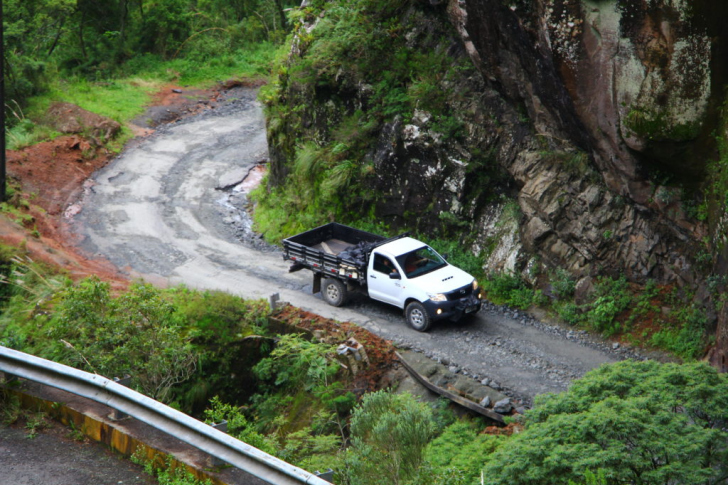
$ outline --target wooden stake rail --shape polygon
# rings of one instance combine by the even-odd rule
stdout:
[[[470,410],[480,414],[500,424],[506,425],[503,416],[474,402],[446,390],[435,385],[409,365],[403,357],[399,353],[395,352],[396,356],[408,372],[419,382],[427,388],[432,391]]]

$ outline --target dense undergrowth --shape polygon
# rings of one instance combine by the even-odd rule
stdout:
[[[294,55],[284,51],[277,61],[272,82],[260,92],[266,108],[269,145],[279,158],[287,160],[285,174],[275,174],[252,195],[258,207],[254,223],[269,242],[333,220],[361,225],[374,218],[374,205],[381,195],[376,188],[373,153],[385,127],[394,122],[407,124],[419,113],[425,113],[440,143],[462,138],[464,126],[455,107],[456,102],[471,95],[462,81],[474,72],[473,64],[451,44],[447,21],[432,23],[430,17],[434,13],[425,6],[409,1],[351,0],[343,2],[311,1],[292,16],[293,33],[291,39]],[[477,169],[486,179],[492,169],[492,160],[485,153],[478,157],[473,151],[469,170]],[[459,221],[443,220],[434,237],[449,237],[448,230]],[[417,214],[404,216],[406,229],[417,230]]]

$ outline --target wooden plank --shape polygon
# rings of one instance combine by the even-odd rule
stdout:
[[[426,378],[420,374],[411,366],[407,362],[399,353],[394,352],[407,371],[420,383],[430,390],[470,410],[480,414],[500,424],[505,424],[503,416],[474,402],[448,391],[433,384]]]
[[[335,254],[328,245],[325,241],[320,243],[322,244],[321,245],[325,252],[326,252],[329,254]]]

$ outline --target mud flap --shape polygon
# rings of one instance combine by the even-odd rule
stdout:
[[[314,273],[313,276],[313,286],[312,293],[315,294],[320,292],[321,290],[321,283],[322,277],[321,273]]]

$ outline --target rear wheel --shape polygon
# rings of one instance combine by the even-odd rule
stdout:
[[[414,329],[421,332],[427,331],[431,325],[431,319],[424,306],[420,303],[415,301],[407,305],[405,312],[408,324]]]
[[[344,306],[348,298],[348,292],[345,284],[341,281],[337,279],[326,279],[322,288],[322,295],[324,300],[329,304],[336,307]]]

